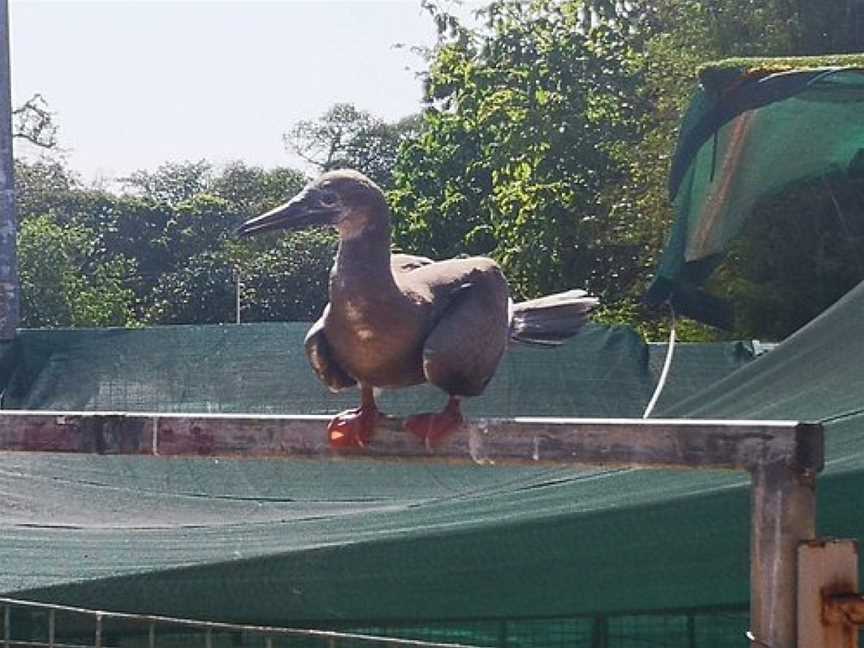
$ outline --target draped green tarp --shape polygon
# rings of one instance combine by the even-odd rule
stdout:
[[[649,303],[671,302],[680,313],[718,326],[731,327],[731,307],[704,290],[704,283],[723,260],[732,243],[760,203],[773,199],[804,183],[830,178],[832,183],[864,181],[864,55],[824,58],[734,60],[702,70],[702,82],[683,121],[669,179],[670,194],[677,216],[663,258],[647,297]]]

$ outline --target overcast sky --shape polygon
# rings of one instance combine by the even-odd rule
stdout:
[[[238,1],[74,0],[10,0],[13,103],[19,104],[36,92],[41,93],[58,116],[61,143],[71,166],[87,180],[114,177],[169,161],[206,159],[217,163],[237,159],[266,166],[293,163],[282,146],[281,136],[295,121],[318,116],[335,102],[349,102],[389,120],[418,111],[421,87],[415,73],[422,68],[422,59],[395,44],[432,45],[435,26],[416,0],[273,0],[269,2]]]

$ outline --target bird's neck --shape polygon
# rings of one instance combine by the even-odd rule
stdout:
[[[389,219],[387,222],[378,222],[372,223],[354,236],[340,238],[333,275],[333,279],[343,285],[350,284],[353,290],[355,286],[367,286],[371,289],[379,289],[385,286],[395,285],[390,264],[390,246],[391,238]]]

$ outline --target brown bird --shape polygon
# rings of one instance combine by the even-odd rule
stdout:
[[[237,232],[244,236],[279,229],[295,229],[313,226],[334,226],[341,237],[329,284],[329,302],[319,320],[310,328],[305,340],[306,353],[317,376],[334,392],[360,384],[361,407],[338,414],[328,426],[329,442],[336,447],[363,447],[371,440],[378,415],[373,388],[397,388],[429,382],[450,395],[443,411],[408,417],[404,425],[427,443],[434,444],[461,425],[460,398],[480,395],[491,380],[509,341],[553,347],[579,331],[597,300],[578,289],[513,305],[504,274],[493,260],[481,257],[461,258],[435,262],[427,258],[402,254],[391,254],[391,217],[383,192],[369,178],[353,170],[328,171],[287,203],[242,224]]]

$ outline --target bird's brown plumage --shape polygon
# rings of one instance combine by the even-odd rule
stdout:
[[[390,213],[381,190],[365,176],[354,171],[342,170],[325,173],[288,203],[247,222],[240,229],[241,235],[276,229],[328,224],[339,231],[340,241],[329,284],[329,303],[306,337],[306,353],[318,377],[334,391],[359,383],[364,389],[364,403],[372,402],[371,387],[396,388],[428,382],[441,388],[453,398],[479,395],[492,377],[511,337],[519,338],[511,327],[511,319],[525,325],[532,335],[524,341],[546,343],[542,333],[543,314],[553,302],[557,327],[551,338],[566,337],[576,332],[596,301],[577,291],[551,298],[552,302],[527,302],[512,309],[506,279],[495,261],[480,256],[435,262],[427,258],[391,253]],[[561,329],[562,312],[570,326]]]

